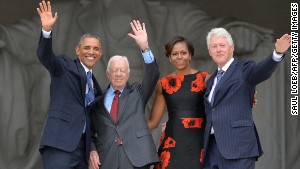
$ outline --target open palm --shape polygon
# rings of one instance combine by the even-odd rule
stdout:
[[[129,36],[134,39],[142,51],[143,50],[149,48],[148,44],[148,40],[146,28],[144,23],[142,24],[138,21],[140,20],[134,20],[130,23],[133,33],[135,34],[129,33],[128,34]]]
[[[58,17],[57,13],[55,13],[54,17],[53,17],[50,1],[49,1],[46,3],[45,1],[41,1],[43,2],[38,5],[41,7],[37,8],[37,11],[40,17],[43,29],[46,31],[50,31],[53,25],[56,21]]]

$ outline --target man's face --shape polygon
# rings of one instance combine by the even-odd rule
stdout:
[[[210,55],[219,68],[221,68],[233,57],[234,45],[229,45],[229,44],[226,38],[222,36],[213,36],[215,37],[211,37],[210,42],[208,49]]]
[[[128,80],[130,74],[128,66],[125,60],[121,59],[117,60],[112,60],[110,66],[110,67],[106,72],[107,76],[110,81],[111,84],[115,90],[120,90],[124,88]]]
[[[102,55],[102,51],[101,44],[99,40],[95,38],[84,38],[81,44],[76,49],[76,53],[79,59],[88,69],[92,69],[93,67],[96,63],[101,57]]]

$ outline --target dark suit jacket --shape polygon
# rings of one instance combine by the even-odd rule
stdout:
[[[74,151],[79,143],[82,134],[85,121],[87,119],[87,127],[86,134],[87,142],[90,143],[90,131],[88,130],[90,125],[90,118],[86,118],[85,107],[85,95],[87,79],[85,71],[79,60],[80,59],[73,60],[64,55],[56,56],[52,50],[52,38],[44,38],[41,33],[37,55],[40,61],[46,68],[49,72],[51,76],[50,95],[51,99],[50,108],[45,125],[40,145],[40,149],[46,146],[50,146],[69,152]],[[95,95],[101,95],[102,93],[100,86],[93,76],[94,90],[95,88]],[[87,144],[88,151],[90,144]]]
[[[263,152],[261,147],[260,142],[253,119],[252,113],[253,95],[256,85],[269,78],[279,63],[272,60],[272,54],[269,57],[257,64],[253,61],[240,61],[234,60],[219,82],[215,89],[215,98],[212,106],[208,99],[207,99],[212,87],[217,70],[207,82],[207,88],[204,101],[205,105],[207,120],[205,131],[205,151],[207,153],[208,139],[212,125],[219,150],[225,159],[234,159],[252,157],[257,157],[261,156]]]
[[[119,99],[118,116],[117,122],[114,122],[104,105],[104,96],[95,99],[91,115],[92,124],[92,128],[97,136],[95,145],[100,157],[101,165],[101,169],[117,169],[117,162],[113,162],[118,154],[118,145],[117,141],[119,135],[122,141],[122,144],[127,155],[132,164],[136,167],[140,167],[157,162],[158,162],[158,156],[151,132],[148,128],[145,116],[145,107],[150,97],[153,92],[159,77],[159,74],[156,62],[149,64],[145,64],[145,74],[141,83],[135,83],[131,85],[127,83]]]

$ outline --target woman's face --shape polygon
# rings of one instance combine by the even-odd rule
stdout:
[[[170,55],[169,54],[169,59],[170,61],[173,65],[175,69],[179,70],[183,70],[189,67],[190,61],[192,56],[188,50],[187,44],[184,42],[179,42],[174,45]]]

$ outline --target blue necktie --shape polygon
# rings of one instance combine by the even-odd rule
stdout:
[[[94,99],[95,97],[94,91],[92,85],[92,74],[89,70],[87,73],[87,79],[88,91],[85,96],[85,106],[89,105]],[[86,129],[86,120],[85,123],[83,130],[83,133],[85,133]]]
[[[216,90],[216,87],[220,80],[225,71],[224,70],[220,70],[218,71],[216,76],[217,80],[213,93],[211,99],[211,103],[212,105],[214,101],[214,97],[216,92],[215,88]]]
[[[94,91],[92,85],[92,74],[89,70],[87,73],[87,79],[88,91],[85,96],[85,106],[86,106],[91,103],[94,99],[95,98]]]

